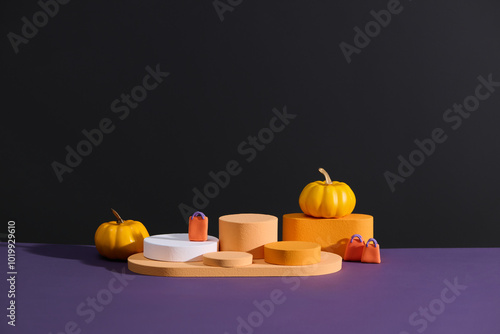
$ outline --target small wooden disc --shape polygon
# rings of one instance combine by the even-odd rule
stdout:
[[[203,262],[205,265],[222,267],[227,268],[241,267],[244,266],[251,265],[253,261],[253,257],[250,253],[234,251],[221,251],[219,252],[215,252],[207,253],[203,255]]]
[[[321,258],[321,246],[318,244],[313,242],[297,241],[280,241],[267,244],[264,247],[264,258],[267,263],[292,266],[298,266],[319,263]]]

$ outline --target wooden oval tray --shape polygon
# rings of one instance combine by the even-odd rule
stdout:
[[[340,271],[342,267],[342,258],[338,255],[327,252],[321,252],[321,261],[315,264],[300,266],[288,266],[271,264],[267,263],[262,259],[254,259],[251,265],[241,267],[227,268],[203,265],[203,262],[168,262],[151,260],[143,256],[143,252],[132,255],[128,258],[128,269],[136,273],[154,276],[179,277],[255,277],[278,276],[315,276],[329,274]]]

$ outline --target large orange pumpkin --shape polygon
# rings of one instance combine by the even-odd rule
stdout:
[[[304,213],[311,216],[321,218],[339,218],[351,214],[354,209],[356,202],[355,195],[349,186],[343,182],[332,181],[326,171],[322,167],[318,170],[325,175],[325,181],[316,181],[308,184],[302,191],[299,198],[299,205]]]

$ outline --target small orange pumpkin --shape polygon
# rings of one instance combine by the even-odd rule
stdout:
[[[95,244],[98,252],[103,256],[110,259],[120,259],[125,260],[132,254],[143,252],[143,239],[150,236],[145,226],[141,222],[132,220],[123,220],[115,210],[111,209],[117,220],[104,223],[100,225],[95,234]]]

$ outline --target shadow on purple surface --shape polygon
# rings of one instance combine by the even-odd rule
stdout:
[[[22,245],[30,253],[41,256],[78,261],[85,265],[104,268],[109,271],[121,271],[124,265],[127,265],[127,261],[123,260],[112,260],[102,257],[97,251],[94,246],[78,245],[41,244]],[[128,274],[138,275],[138,274],[128,271]]]

